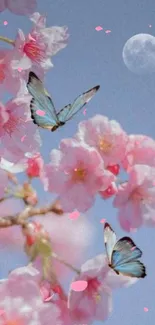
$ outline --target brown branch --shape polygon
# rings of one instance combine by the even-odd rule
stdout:
[[[14,216],[12,216],[0,217],[0,228],[4,228],[16,225],[26,226],[27,223],[27,219],[36,215],[44,215],[50,212],[56,213],[57,215],[61,215],[63,214],[63,210],[60,208],[56,209],[57,201],[55,201],[54,204],[52,204],[48,206],[39,208],[35,207],[27,206],[22,212],[17,214]]]

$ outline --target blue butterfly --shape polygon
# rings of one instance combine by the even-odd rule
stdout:
[[[59,127],[65,124],[69,120],[81,109],[88,103],[98,90],[99,90],[100,86],[96,86],[79,96],[75,99],[73,103],[66,106],[57,113],[50,95],[48,93],[44,87],[42,82],[33,72],[29,72],[29,79],[27,85],[28,90],[32,97],[30,106],[31,112],[31,117],[34,123],[43,128],[48,129],[53,132]]]
[[[110,267],[118,274],[127,275],[125,276],[140,278],[144,278],[146,275],[146,270],[144,265],[138,259],[142,256],[142,252],[134,243],[131,238],[127,237],[120,238],[117,242],[116,238],[116,234],[108,223],[105,223],[104,230],[104,239],[106,251],[109,263],[109,267]]]

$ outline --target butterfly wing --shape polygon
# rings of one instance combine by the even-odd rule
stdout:
[[[30,107],[31,111],[31,116],[33,120],[34,124],[36,124],[41,127],[44,128],[50,129],[58,123],[58,119],[57,116],[53,102],[51,98],[45,89],[44,90],[43,84],[39,78],[32,72],[30,72],[29,75],[29,79],[27,85],[28,90],[30,94],[31,94],[33,98],[32,98]]]
[[[111,264],[111,260],[113,249],[116,243],[116,235],[112,228],[111,227],[108,223],[105,223],[104,228],[104,240],[107,256],[110,264]]]
[[[114,269],[116,273],[131,277],[142,278],[144,278],[146,275],[146,269],[144,265],[144,264],[137,260],[138,261],[133,261],[123,264],[119,266],[115,267],[115,269]]]
[[[70,104],[66,106],[58,112],[57,116],[60,122],[64,122],[64,123],[69,120],[80,110],[89,102],[96,93],[99,90],[100,86],[96,86],[79,96],[74,100],[73,104]]]
[[[114,267],[118,266],[124,263],[125,263],[138,259],[142,256],[142,252],[135,244],[130,237],[124,237],[117,241],[117,242],[113,249],[111,261],[113,266]]]
[[[57,113],[57,116],[60,122],[64,122],[65,123],[64,121],[67,121],[67,116],[70,110],[71,110],[71,106],[73,105],[69,104],[67,105],[63,108]]]
[[[116,243],[113,249],[111,260],[111,264],[116,273],[120,273],[133,277],[143,277],[146,275],[145,271],[145,267],[140,261],[136,260],[142,256],[142,252],[135,244],[130,237],[123,237]]]

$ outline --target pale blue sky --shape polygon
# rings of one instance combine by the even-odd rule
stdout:
[[[87,107],[87,119],[98,113],[105,115],[112,119],[116,119],[128,133],[140,133],[155,137],[155,74],[144,76],[138,76],[128,71],[122,60],[122,49],[128,38],[139,33],[149,33],[155,36],[155,2],[151,0],[133,0],[129,1],[121,0],[83,0],[79,1],[71,0],[38,0],[38,11],[47,14],[47,25],[68,25],[70,36],[68,46],[53,58],[54,68],[47,73],[46,80],[46,85],[51,92],[56,106],[60,108],[71,101],[79,94],[97,84],[102,85],[100,90]],[[108,325],[140,325],[152,325],[155,315],[155,254],[154,250],[155,244],[155,229],[143,228],[136,233],[130,235],[136,243],[144,252],[143,260],[147,267],[147,277],[128,289],[122,289],[115,292],[113,296],[113,313],[106,323]],[[94,207],[89,211],[88,216],[95,226],[97,234],[95,244],[90,247],[87,257],[91,257],[104,251],[102,227],[99,220],[105,217],[116,231],[119,237],[127,234],[121,230],[116,217],[116,211],[112,206],[111,200],[105,202],[98,198]],[[41,130],[43,141],[42,152],[47,163],[50,150],[57,147],[61,139],[72,136],[76,131],[78,123],[85,118],[81,112],[64,127],[53,134]],[[28,32],[31,25],[27,17],[16,16],[5,10],[0,16],[0,34],[11,38],[15,37],[17,28],[21,28],[24,32]],[[9,267],[13,267],[15,262],[22,266],[23,258],[18,256],[17,261],[10,253]],[[104,29],[98,32],[94,29],[100,24]],[[106,29],[112,30],[111,34],[104,34]],[[143,307],[149,308],[148,314],[144,312]],[[4,20],[8,20],[8,26],[3,25]],[[41,189],[38,185],[40,195],[42,195]],[[1,256],[3,261],[4,255],[2,250]],[[0,47],[5,46],[1,42]],[[1,276],[5,275],[2,270]],[[147,27],[151,24],[152,28]],[[96,322],[94,325],[100,324]]]

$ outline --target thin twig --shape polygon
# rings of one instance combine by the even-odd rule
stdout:
[[[0,40],[12,45],[14,45],[14,41],[6,37],[0,36]]]
[[[57,260],[62,264],[63,264],[67,267],[71,269],[79,275],[80,275],[81,271],[80,273],[80,270],[79,270],[73,266],[69,263],[65,261],[55,253],[53,251],[52,256],[53,257]]]
[[[59,212],[57,213],[55,207],[55,201],[54,204],[44,207],[39,207],[41,208],[28,206],[20,213],[19,213],[14,216],[12,216],[0,217],[0,228],[4,228],[16,225],[26,226],[26,221],[27,219],[36,215],[44,215],[51,212],[58,214],[59,216]]]

